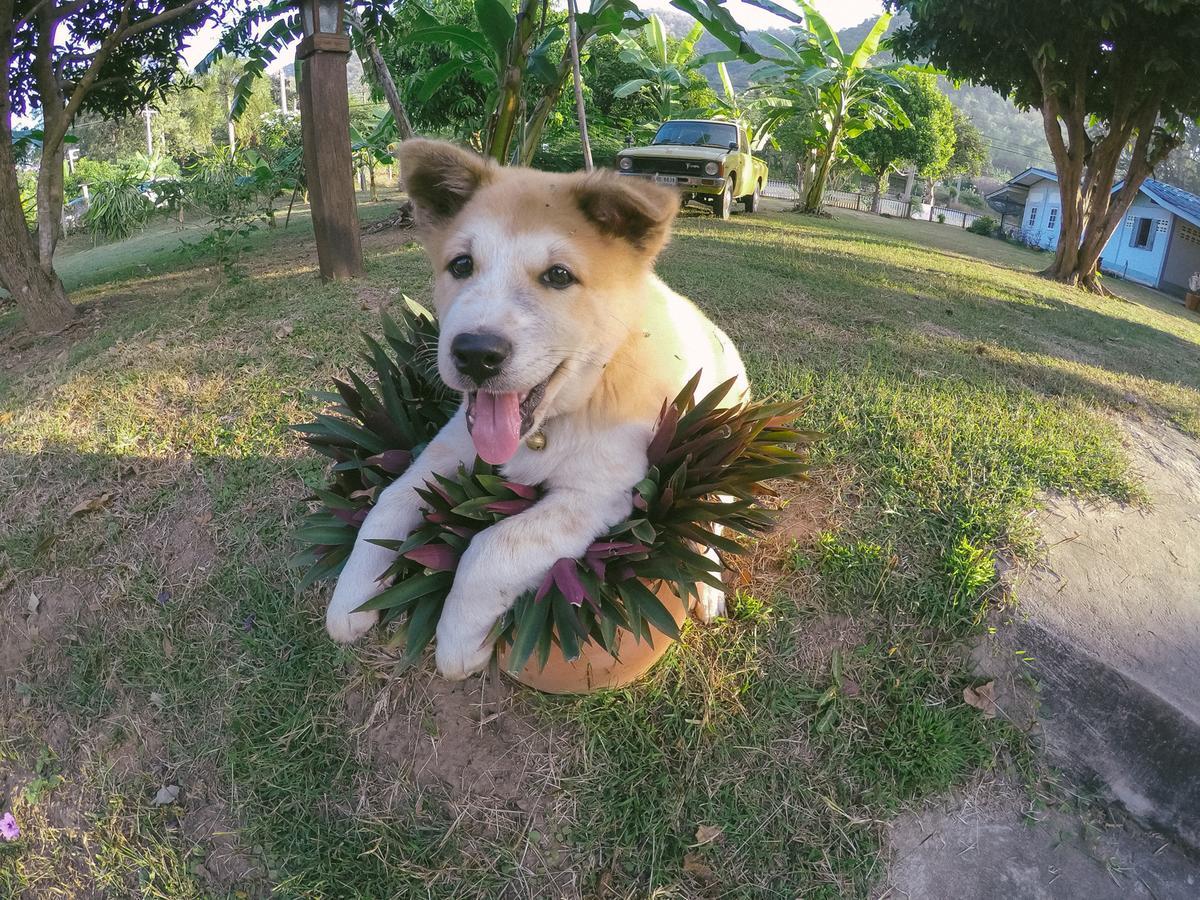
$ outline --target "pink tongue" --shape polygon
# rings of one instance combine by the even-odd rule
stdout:
[[[520,398],[516,392],[490,393],[480,391],[476,394],[474,408],[474,424],[470,431],[479,458],[492,465],[500,465],[510,460],[518,449],[521,427]]]

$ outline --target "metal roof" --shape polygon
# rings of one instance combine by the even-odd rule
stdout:
[[[1141,185],[1141,191],[1147,194],[1166,208],[1200,228],[1200,197],[1177,187],[1152,179],[1148,179]]]
[[[1200,197],[1182,189],[1153,179],[1146,179],[1139,190],[1173,213],[1200,227]],[[1035,167],[1030,167],[1010,180],[999,189],[988,194],[986,199],[1013,202],[1023,193],[1027,193],[1029,187],[1041,180],[1057,181],[1057,174],[1051,171]],[[1119,190],[1123,182],[1118,182],[1113,186],[1113,191]]]

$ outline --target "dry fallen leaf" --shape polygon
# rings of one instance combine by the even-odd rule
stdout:
[[[693,875],[706,880],[711,880],[715,878],[715,874],[711,867],[702,859],[700,855],[692,852],[685,853],[683,861],[683,872]]]
[[[168,785],[161,788],[157,793],[152,802],[154,806],[163,806],[171,804],[177,800],[180,793],[180,788],[176,785]]]
[[[195,516],[194,521],[197,525],[204,525],[210,522],[213,517],[211,510],[204,510]]]
[[[27,604],[27,608],[30,615],[34,615],[37,613],[40,606],[40,599],[36,593],[31,592]]]
[[[174,659],[175,651],[173,644],[168,637],[164,636],[162,643],[163,656],[167,659]]]
[[[165,708],[166,702],[165,696],[160,692],[151,692],[149,699],[151,704],[160,709]]]
[[[275,338],[281,340],[290,336],[294,331],[294,325],[290,323],[283,323],[275,332]]]
[[[963,695],[964,701],[969,705],[981,711],[985,718],[994,718],[997,713],[997,708],[994,695],[994,680],[975,688],[968,687],[964,688]]]
[[[106,492],[96,497],[79,502],[69,513],[68,517],[72,518],[90,512],[98,511],[108,504],[114,495],[110,492]]]
[[[700,846],[718,841],[724,836],[723,829],[718,826],[704,825],[700,825],[697,829],[695,837],[696,842],[696,846]]]

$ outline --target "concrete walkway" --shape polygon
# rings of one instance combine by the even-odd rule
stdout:
[[[1045,543],[1045,558],[1037,567],[1009,574],[1018,600],[1014,622],[977,651],[975,661],[982,676],[993,678],[1000,712],[1037,736],[1050,762],[1070,784],[1094,786],[1102,803],[1114,801],[1133,821],[1117,810],[1106,816],[1100,836],[1076,815],[1050,811],[1028,817],[1014,786],[999,801],[982,803],[960,797],[896,820],[892,827],[893,862],[882,891],[911,897],[1020,898],[1200,897],[1200,625],[1200,445],[1165,424],[1126,423],[1126,449],[1151,498],[1150,506],[1088,505],[1069,498],[1048,498],[1036,522]]]

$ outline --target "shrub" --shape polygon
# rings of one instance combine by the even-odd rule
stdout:
[[[999,224],[996,219],[990,216],[983,216],[978,218],[967,227],[967,230],[973,233],[985,236],[992,236],[999,230]]]
[[[937,213],[937,219],[940,224],[945,224],[946,221],[946,217],[945,213]]]
[[[94,239],[101,236],[110,240],[125,239],[143,227],[153,211],[153,204],[140,188],[140,180],[135,174],[127,172],[117,172],[110,177],[93,184],[91,202],[84,220]]]

